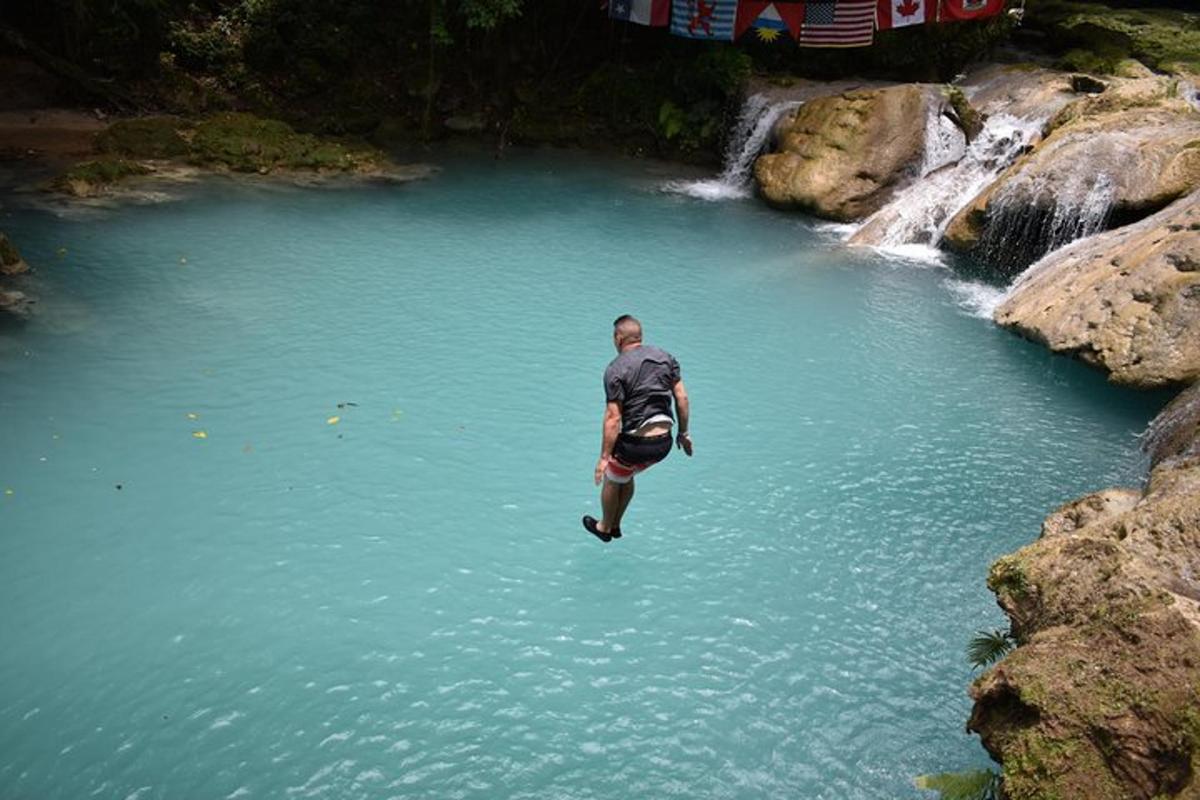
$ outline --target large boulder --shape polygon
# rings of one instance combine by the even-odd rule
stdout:
[[[1004,796],[1012,800],[1055,797],[1064,800],[1141,800],[1200,797],[1200,569],[1200,459],[1193,426],[1192,437],[1173,458],[1160,462],[1145,491],[1111,490],[1074,501],[1050,516],[1038,541],[994,563],[988,582],[1011,621],[1019,646],[971,686],[974,708],[968,727],[979,733],[985,747],[1004,766]]]
[[[860,219],[880,209],[900,186],[920,173],[926,150],[926,131],[931,112],[946,102],[940,92],[929,86],[908,84],[879,89],[853,91],[811,100],[784,118],[777,128],[778,152],[763,155],[755,162],[754,175],[763,198],[778,207],[799,209],[827,219],[846,222]]]
[[[1012,165],[951,220],[943,240],[950,249],[972,253],[1015,273],[1053,248],[1106,227],[1141,219],[1200,186],[1200,114],[1179,93],[1177,84],[1158,78],[1122,81],[1102,93],[1084,98],[1061,109],[1049,125],[1049,135],[1031,152]]]
[[[1113,382],[1140,387],[1154,387],[1200,380],[1200,192],[1196,192],[1141,222],[1083,240],[1048,255],[1026,273],[994,313],[995,322],[1062,353],[1072,354],[1107,371]]]

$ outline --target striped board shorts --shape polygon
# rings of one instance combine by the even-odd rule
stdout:
[[[658,436],[643,437],[624,434],[619,435],[605,474],[606,479],[617,484],[626,484],[636,475],[662,460],[670,453],[673,438],[670,432]]]

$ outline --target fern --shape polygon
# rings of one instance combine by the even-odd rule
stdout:
[[[998,800],[1001,775],[993,770],[980,770],[919,776],[915,780],[916,788],[939,792],[939,800]]]
[[[967,658],[973,667],[982,668],[991,665],[1005,656],[1016,646],[1016,641],[1009,631],[995,630],[991,632],[978,631],[976,636],[971,639],[966,649]]]

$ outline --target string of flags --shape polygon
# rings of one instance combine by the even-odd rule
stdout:
[[[669,27],[673,35],[699,40],[735,41],[752,29],[759,40],[771,43],[789,36],[802,47],[859,47],[872,45],[875,31],[942,22],[972,20],[996,16],[1004,10],[1005,0],[806,0],[607,0],[610,18],[653,27]]]

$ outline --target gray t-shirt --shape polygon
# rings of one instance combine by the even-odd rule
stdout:
[[[622,412],[622,427],[625,432],[635,431],[652,418],[657,417],[675,420],[672,409],[673,387],[680,379],[680,368],[676,359],[665,351],[650,345],[642,345],[622,352],[607,367],[604,374],[604,385],[607,401],[620,404]]]

